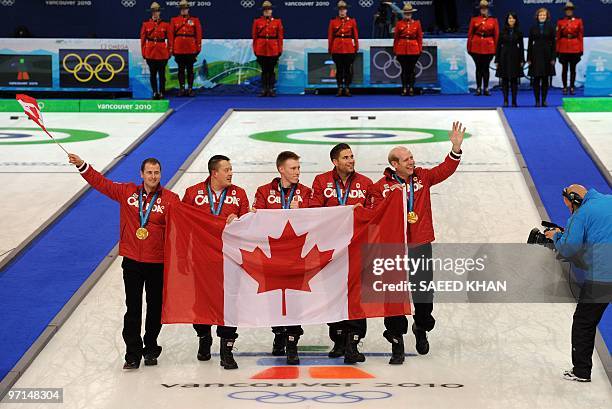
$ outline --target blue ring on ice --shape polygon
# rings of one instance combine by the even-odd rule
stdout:
[[[322,135],[326,138],[343,139],[379,139],[395,137],[398,135],[390,133],[367,133],[349,132],[344,133],[337,133]]]

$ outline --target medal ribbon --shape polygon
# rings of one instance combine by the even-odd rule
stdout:
[[[155,203],[159,193],[159,190],[155,192],[152,199],[149,203],[149,207],[147,209],[145,214],[144,208],[143,195],[143,189],[140,189],[139,194],[139,209],[140,225],[143,229],[145,227],[149,220],[152,209]]]
[[[289,193],[289,197],[285,201],[285,191],[280,181],[279,182],[279,188],[281,195],[281,201],[282,209],[289,209],[295,192],[297,187],[297,184],[293,184]]]
[[[345,206],[348,199],[351,185],[351,177],[348,178],[346,189],[343,196],[342,194],[340,186],[338,180],[335,180],[335,182],[337,197],[340,206]]]
[[[409,185],[407,184],[409,188],[409,207],[408,211],[413,213],[414,203],[414,192],[413,179],[411,175],[409,178],[410,179],[410,183]],[[399,182],[401,184],[406,184],[406,182],[396,174],[393,175],[393,176],[395,180]]]
[[[207,186],[210,209],[210,210],[213,215],[218,216],[220,215],[225,199],[227,192],[227,188],[225,188],[222,192],[218,201],[217,205],[216,207],[212,198],[217,196],[215,194],[214,196],[211,188],[209,183]]]

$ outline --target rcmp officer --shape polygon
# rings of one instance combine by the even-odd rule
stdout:
[[[355,161],[353,153],[349,145],[341,142],[330,150],[330,158],[334,166],[332,170],[316,176],[313,183],[310,207],[328,207],[348,205],[366,206],[366,194],[372,183],[369,178],[354,171]],[[329,335],[334,345],[328,356],[333,359],[344,355],[344,362],[350,364],[365,361],[365,356],[359,352],[357,346],[360,340],[366,336],[367,324],[366,319],[344,320],[343,322],[329,323]]]
[[[568,86],[567,76],[569,67],[570,75],[570,84],[569,93],[574,96],[575,92],[576,66],[580,60],[583,53],[583,44],[584,28],[582,19],[574,16],[575,5],[569,0],[564,6],[565,18],[558,20],[556,30],[556,49],[562,68],[563,94],[567,95],[568,91],[567,84]]]
[[[173,17],[170,22],[174,40],[172,48],[176,62],[178,66],[179,96],[187,95],[191,97],[196,96],[193,90],[194,74],[194,64],[201,50],[202,36],[202,31],[199,18],[189,15],[189,2],[186,0],[179,1],[180,15]],[[187,84],[188,88],[185,92],[185,75],[187,75]]]
[[[485,0],[479,2],[480,15],[471,19],[468,31],[467,51],[473,59],[476,66],[476,95],[479,96],[483,93],[487,96],[491,95],[488,89],[489,79],[489,66],[496,53],[496,49],[499,35],[499,27],[497,19],[489,15],[489,3]]]
[[[163,98],[165,93],[165,71],[168,60],[172,52],[173,34],[169,24],[160,19],[161,7],[157,2],[153,2],[150,7],[152,17],[141,25],[140,38],[142,56],[146,60],[150,73],[150,82],[153,93],[153,99],[157,100]],[[159,88],[157,79],[159,77]]]
[[[359,42],[357,24],[356,20],[347,16],[348,4],[344,1],[337,2],[338,16],[332,19],[329,24],[328,31],[328,51],[331,55],[336,67],[336,77],[338,89],[337,96],[351,96],[350,89],[353,73],[353,64],[357,53],[359,49]]]
[[[452,150],[441,164],[431,169],[416,167],[412,153],[406,147],[395,147],[389,152],[388,160],[391,167],[386,169],[383,177],[372,186],[368,193],[368,206],[373,209],[384,200],[390,190],[405,185],[408,197],[407,240],[409,247],[408,254],[409,258],[428,260],[432,258],[432,243],[435,239],[432,218],[430,192],[430,187],[445,180],[455,172],[461,159],[461,146],[465,131],[461,123],[455,122],[449,136],[452,143]],[[415,335],[417,352],[422,355],[429,353],[429,345],[426,333],[434,328],[435,320],[432,315],[433,307],[433,290],[431,291],[416,291],[412,293],[414,305],[414,321],[412,330]],[[408,323],[406,316],[391,316],[384,319],[385,330],[383,336],[392,344],[392,354],[389,364],[402,364],[404,360],[404,350],[403,335],[407,333]],[[429,285],[433,278],[432,263],[422,263],[416,271],[410,271],[410,281],[418,289],[423,281]]]
[[[275,82],[275,69],[283,49],[283,44],[284,30],[281,19],[272,17],[272,3],[269,1],[264,1],[262,5],[262,16],[254,20],[252,28],[253,48],[254,53],[261,68],[262,90],[260,96],[275,96],[274,86]]]
[[[122,266],[127,310],[125,314],[122,334],[126,347],[125,362],[123,369],[137,369],[143,356],[146,366],[157,365],[157,360],[163,348],[156,343],[161,330],[164,248],[164,236],[167,208],[180,200],[176,194],[160,186],[161,164],[156,158],[148,158],[143,161],[141,167],[141,177],[144,181],[140,186],[133,183],[114,183],[106,178],[75,154],[69,154],[69,162],[76,166],[84,179],[95,189],[120,204],[120,234],[119,253],[123,258]],[[141,336],[142,310],[142,297],[143,287],[146,293],[146,316],[144,340]]]
[[[396,24],[395,28],[393,48],[394,53],[402,69],[401,77],[402,83],[402,87],[401,96],[414,95],[415,73],[415,67],[422,51],[423,34],[420,21],[412,19],[413,13],[417,11],[410,3],[406,3],[403,8],[404,18]]]
[[[204,181],[187,188],[182,201],[195,207],[209,211],[214,215],[226,218],[227,223],[231,223],[235,219],[249,212],[249,205],[246,193],[243,189],[232,184],[232,166],[228,157],[221,155],[215,155],[208,160],[209,177]],[[235,340],[238,336],[236,327],[217,326],[217,335],[220,339],[220,364],[226,369],[237,369],[238,365],[234,359],[232,351]],[[197,323],[193,325],[199,339],[199,346],[197,360],[206,361],[211,359],[210,349],[212,342],[211,325]],[[206,302],[206,300],[196,299],[196,304]]]
[[[253,207],[255,211],[259,209],[293,209],[309,207],[309,202],[312,190],[299,182],[300,168],[299,156],[293,152],[285,151],[279,154],[276,161],[276,167],[281,176],[275,178],[269,183],[258,187]],[[287,365],[295,365],[300,364],[297,347],[300,336],[304,333],[300,325],[282,326],[273,327],[274,338],[272,354],[276,356],[286,355]]]

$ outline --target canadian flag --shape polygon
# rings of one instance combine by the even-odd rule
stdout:
[[[388,246],[404,249],[406,240],[405,195],[397,189],[375,210],[349,206],[284,210],[261,210],[244,216],[227,225],[224,219],[182,203],[170,208],[167,214],[164,287],[162,323],[195,323],[250,327],[327,323],[349,319],[411,314],[408,294],[399,301],[396,294],[388,300],[384,294],[374,294],[363,286],[372,276],[372,260],[388,250]]]
[[[44,123],[41,111],[35,98],[29,96],[24,94],[17,94],[16,99],[23,109],[27,116],[46,132],[47,132]]]

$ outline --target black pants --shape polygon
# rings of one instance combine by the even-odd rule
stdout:
[[[159,356],[162,348],[157,343],[157,339],[162,327],[161,321],[163,282],[163,263],[142,263],[124,257],[122,264],[125,293],[125,301],[127,310],[124,316],[124,323],[122,335],[126,345],[125,361],[139,361],[143,355]],[[146,315],[144,341],[143,348],[143,338],[141,338],[143,288],[146,293]]]
[[[275,69],[279,59],[279,56],[257,56],[257,61],[260,66],[262,71],[261,75],[262,83],[262,88],[265,90],[272,90],[274,87],[276,78]]]
[[[610,301],[610,296],[612,293],[612,284],[603,284],[586,281],[582,287],[580,295],[573,318],[572,331],[571,335],[573,372],[577,377],[587,378],[591,378],[592,359],[596,329]]]
[[[304,332],[301,326],[302,325],[295,325],[293,326],[276,326],[272,327],[272,331],[275,335],[280,334],[284,334],[296,336],[300,336],[304,334]]]
[[[576,67],[581,58],[581,54],[576,53],[569,54],[565,53],[559,55],[559,61],[562,66],[562,78],[563,88],[567,88],[568,82],[568,67],[570,74],[570,87],[575,89],[576,71]]]
[[[401,74],[402,88],[414,88],[415,80],[415,67],[420,55],[397,55],[396,57],[401,66],[402,72]]]
[[[533,85],[534,95],[537,105],[540,101],[541,96],[541,103],[546,103],[547,96],[549,87],[549,76],[543,77],[533,77]]]
[[[332,60],[334,61],[336,68],[336,76],[337,84],[338,88],[347,88],[351,85],[353,77],[353,63],[355,59],[356,54],[332,54]]]
[[[519,78],[508,78],[504,77],[502,80],[502,87],[504,99],[504,103],[507,103],[510,89],[512,93],[512,104],[516,104],[517,100],[518,86]]]
[[[476,83],[477,89],[488,89],[490,73],[489,67],[492,60],[494,56],[493,54],[478,54],[472,53],[471,55],[474,61],[476,68]]]
[[[216,334],[219,338],[228,339],[236,339],[238,336],[237,331],[237,327],[221,326],[217,326]],[[206,324],[193,324],[193,328],[194,328],[196,332],[198,337],[211,337],[211,331],[212,325]]]
[[[194,80],[194,65],[197,56],[194,54],[180,54],[175,56],[175,60],[178,66],[178,77],[180,88],[183,89],[185,88],[185,75],[187,75],[187,79],[188,89],[192,89]]]
[[[354,333],[358,334],[360,338],[364,338],[366,336],[367,328],[367,323],[366,319],[357,319],[353,320],[346,320],[333,323],[328,323],[329,331],[329,336],[332,341],[336,342],[337,338],[340,333],[346,334],[350,333]]]
[[[146,61],[150,71],[150,83],[154,94],[160,93],[165,95],[165,81],[166,83],[165,71],[167,63],[167,60],[157,60],[147,59]],[[159,87],[158,84],[158,79],[159,81]]]
[[[450,29],[455,30],[458,28],[457,17],[457,13],[456,0],[434,0],[434,9],[436,24],[437,28],[443,31]]]
[[[432,289],[428,291],[416,291],[411,294],[413,299],[414,309],[413,319],[416,328],[425,331],[431,331],[435,325],[435,320],[432,314],[434,293]],[[431,262],[419,263],[420,268],[408,278],[415,288],[420,288],[422,282],[429,284],[433,279],[433,271]],[[385,327],[392,335],[399,336],[406,334],[408,329],[408,321],[405,315],[397,316],[385,317],[384,322]],[[430,243],[419,246],[410,248],[408,254],[410,259],[416,259],[431,260],[432,256],[432,245]]]

